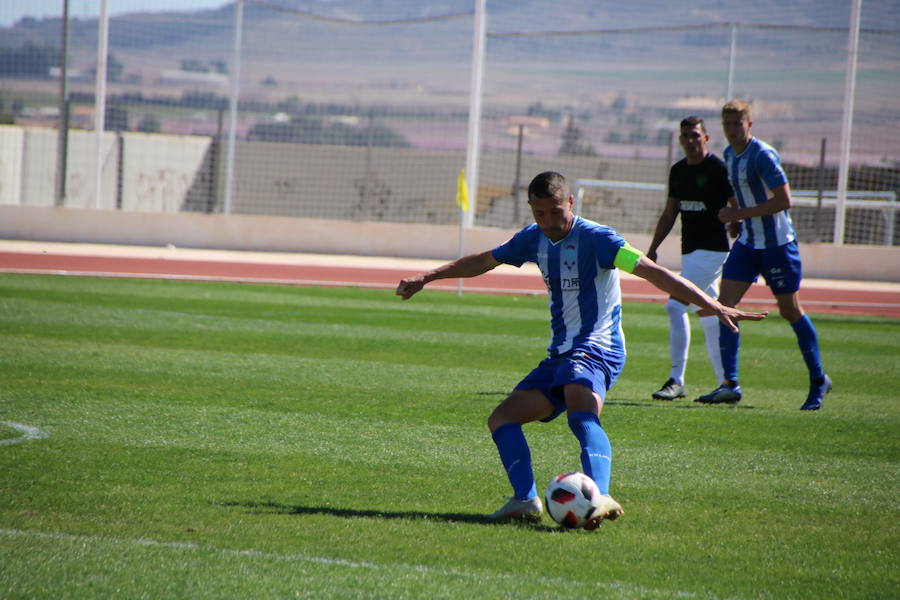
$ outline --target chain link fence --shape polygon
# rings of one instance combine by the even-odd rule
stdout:
[[[53,195],[59,168],[61,18],[23,19],[0,29],[0,203],[146,211],[224,212],[297,217],[444,224],[457,223],[456,176],[466,164],[473,43],[472,2],[448,2],[439,10],[418,2],[313,4],[296,0],[245,0],[240,21],[234,4],[194,12],[114,15],[110,22],[104,136],[94,136],[98,42],[97,16],[85,8],[68,21],[66,101],[68,124],[64,199]],[[670,164],[682,156],[673,135],[682,117],[696,113],[707,120],[715,153],[723,151],[718,111],[728,95],[753,102],[754,133],[779,149],[795,191],[794,221],[802,241],[834,241],[835,204],[848,56],[849,9],[843,1],[750,7],[721,2],[685,13],[662,2],[641,2],[618,13],[575,2],[569,13],[562,2],[551,19],[540,6],[488,2],[477,190],[474,224],[512,228],[530,221],[523,190],[534,173],[553,168],[575,179],[664,184]],[[895,209],[900,175],[900,5],[885,0],[864,3],[857,59],[845,242],[869,244],[900,244],[900,217]],[[637,185],[585,189],[583,214],[625,232],[651,233],[666,194]]]

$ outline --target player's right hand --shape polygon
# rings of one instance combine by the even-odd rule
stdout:
[[[414,277],[416,278],[405,279],[401,280],[396,290],[395,294],[401,296],[403,300],[407,300],[416,293],[423,289],[425,284],[421,277]]]

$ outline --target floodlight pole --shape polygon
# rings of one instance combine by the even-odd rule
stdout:
[[[482,106],[482,88],[484,64],[486,29],[486,12],[485,8],[486,0],[475,0],[474,28],[473,41],[467,145],[466,179],[470,200],[470,210],[463,212],[462,218],[464,226],[468,228],[473,226],[477,204],[478,188],[478,173],[480,142],[480,125]]]
[[[847,66],[844,94],[840,155],[835,212],[834,246],[843,246],[846,224],[846,204],[848,181],[853,116],[860,23],[861,0],[853,0],[851,6]]]
[[[486,0],[475,0],[473,31],[473,42],[467,141],[467,149],[465,177],[469,200],[468,211],[460,207],[459,248],[459,257],[465,255],[465,229],[473,227],[478,195],[478,174],[480,139],[480,127],[482,100],[482,90],[486,29]],[[457,295],[462,295],[463,283],[462,279],[457,279]]]
[[[229,118],[226,163],[226,175],[223,214],[230,214],[233,200],[235,151],[239,87],[241,52],[244,5],[244,0],[236,0],[234,6],[235,13],[234,20],[233,45],[233,52],[230,71],[231,80],[229,106]]]
[[[727,84],[725,98],[726,103],[732,99],[733,99],[734,80],[736,56],[737,40],[737,34],[738,28],[737,23],[732,23],[731,28],[729,60]]]
[[[68,36],[69,19],[68,0],[62,0],[62,20],[60,58],[60,81],[59,104],[56,175],[55,206],[64,206],[66,194],[67,160],[68,133],[69,123],[69,107],[67,70]]]
[[[95,116],[94,120],[96,147],[95,164],[95,208],[99,210],[101,206],[103,159],[103,147],[102,143],[105,127],[106,94],[108,55],[108,21],[107,0],[100,0],[98,43],[98,53],[95,86]]]

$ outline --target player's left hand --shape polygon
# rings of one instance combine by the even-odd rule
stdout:
[[[744,320],[755,321],[759,321],[763,319],[768,315],[768,311],[760,312],[761,313],[743,311],[738,309],[722,305],[720,305],[720,309],[712,312],[717,316],[720,321],[730,328],[733,332],[737,333],[739,329],[736,323]],[[701,313],[705,311],[699,311],[697,316],[703,316]]]

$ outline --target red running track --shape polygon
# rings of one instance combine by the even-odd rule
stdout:
[[[291,285],[351,286],[393,289],[401,278],[417,273],[414,269],[326,265],[279,264],[260,262],[235,262],[220,260],[203,260],[76,255],[18,252],[0,252],[0,272],[62,274],[70,275],[230,281],[253,283],[273,283]],[[805,285],[801,292],[802,305],[810,312],[876,316],[900,318],[900,289],[867,289],[868,283],[852,284],[816,280],[814,285]],[[464,282],[464,291],[479,293],[544,294],[545,288],[542,279],[534,274],[488,273]],[[663,302],[667,296],[642,279],[625,276],[621,283],[624,300]],[[751,287],[741,305],[752,309],[775,310],[775,304],[767,287],[758,284]],[[457,280],[445,280],[430,284],[429,289],[457,290]]]

